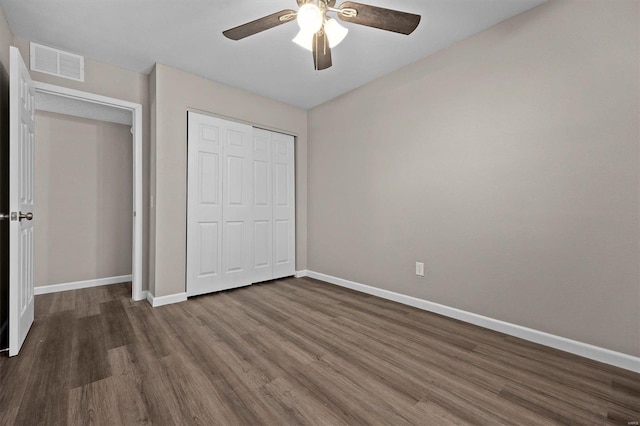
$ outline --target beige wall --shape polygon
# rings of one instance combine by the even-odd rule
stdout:
[[[33,80],[52,84],[141,104],[143,111],[143,124],[142,128],[143,142],[143,172],[143,268],[142,272],[143,278],[143,290],[148,288],[149,206],[149,106],[148,94],[149,86],[149,76],[85,57],[85,82],[79,82],[37,72],[31,70],[31,76]],[[15,38],[14,43],[20,50],[25,62],[29,68],[29,41]]]
[[[639,2],[631,0],[603,1],[551,1],[308,112],[309,159],[308,269],[428,300],[636,356],[640,355],[639,140]],[[426,277],[415,277],[415,261],[425,261]]]
[[[304,269],[306,265],[306,201],[307,113],[303,110],[241,90],[208,80],[158,63],[155,68],[156,92],[156,122],[155,145],[152,150],[155,161],[155,183],[150,193],[155,200],[155,208],[150,211],[156,226],[151,231],[151,239],[155,241],[155,265],[150,263],[150,268],[155,268],[155,297],[185,292],[186,201],[187,125],[187,110],[196,110],[294,135],[296,135],[296,269]]]
[[[111,277],[132,274],[132,170],[133,142],[130,126],[68,116],[60,114],[38,111],[36,115],[35,192],[36,203],[34,214],[37,219],[34,246],[34,286],[39,286]]]
[[[14,37],[12,32],[6,20],[4,13],[0,7],[0,61],[4,67],[7,72],[9,71],[9,65],[10,49],[9,49],[13,42]]]

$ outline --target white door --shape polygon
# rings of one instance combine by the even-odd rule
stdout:
[[[295,275],[295,201],[294,136],[277,133],[272,133],[273,185],[273,218],[274,222],[273,231],[273,278],[278,278]]]
[[[34,320],[33,255],[33,223],[32,218],[34,203],[33,195],[34,187],[34,132],[35,124],[34,109],[35,90],[27,69],[17,48],[10,47],[10,164],[9,168],[10,178],[10,209],[11,213],[10,230],[10,262],[9,307],[9,356],[17,355]]]
[[[187,295],[191,296],[233,288],[251,283],[251,206],[250,157],[251,127],[208,116],[189,112],[188,117],[188,203],[187,226]]]
[[[187,270],[187,294],[191,296],[210,292],[219,287],[220,282],[222,239],[222,148],[221,137],[224,131],[219,124],[210,118],[199,114],[188,113],[188,173]]]
[[[231,288],[248,285],[253,282],[253,219],[252,142],[252,126],[231,122],[226,122],[223,140],[223,205],[222,280],[226,288]]]
[[[254,282],[260,282],[273,279],[272,249],[273,245],[273,212],[272,179],[272,132],[260,129],[254,128],[253,133],[253,183],[254,187],[253,204],[253,223],[254,241],[253,256]]]

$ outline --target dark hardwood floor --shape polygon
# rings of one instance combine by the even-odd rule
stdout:
[[[303,277],[303,279],[287,279],[190,299],[183,303],[156,308],[131,300],[129,283],[39,296],[36,300],[36,320],[19,357],[0,356],[0,424],[23,425],[102,424],[250,425],[311,424],[389,424],[393,425],[496,424],[619,424],[640,421],[640,375],[426,312]]]

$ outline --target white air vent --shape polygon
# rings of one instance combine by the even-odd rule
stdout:
[[[30,45],[30,64],[31,70],[37,71],[48,74],[70,79],[84,82],[84,57],[56,49],[41,45],[32,42]]]

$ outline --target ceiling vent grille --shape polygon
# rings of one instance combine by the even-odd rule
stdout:
[[[84,57],[31,42],[30,45],[30,66],[32,70],[73,80],[84,82]]]

